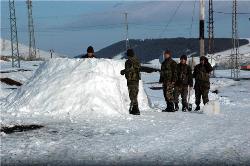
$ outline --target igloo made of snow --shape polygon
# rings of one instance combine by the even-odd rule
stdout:
[[[86,116],[119,116],[128,115],[128,111],[130,102],[128,94],[128,91],[125,77],[120,75],[120,70],[124,69],[124,60],[98,59],[76,59],[58,58],[42,63],[30,80],[19,89],[8,97],[8,103],[6,106],[6,111],[14,113],[19,116],[25,115],[41,117],[41,115],[50,116],[57,118],[80,118]],[[142,82],[140,80],[139,87],[139,92],[138,96],[139,108],[142,111],[149,109],[148,99],[144,90]]]

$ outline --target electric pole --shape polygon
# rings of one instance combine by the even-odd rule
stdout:
[[[214,50],[214,25],[213,12],[214,14],[213,7],[213,0],[209,0],[209,10],[208,25],[208,53],[210,57],[210,62],[211,64],[213,60]],[[214,78],[215,74],[214,71],[213,69],[212,75]]]
[[[205,0],[200,0],[200,20],[199,27],[200,35],[199,33],[200,47],[200,56],[204,56],[205,54],[204,39],[204,28],[205,12]]]
[[[26,3],[27,3],[28,13],[28,23],[29,39],[29,59],[32,60],[36,58],[36,46],[35,42],[34,27],[33,21],[32,10],[32,0],[27,0]]]
[[[128,13],[127,12],[123,13],[125,14],[125,25],[126,35],[125,39],[126,37],[125,42],[126,40],[126,49],[127,51],[130,47],[129,40],[128,27]]]
[[[18,42],[17,29],[16,20],[15,5],[15,1],[13,0],[9,0],[9,4],[10,18],[10,23],[11,37],[11,41],[12,57],[12,67],[16,67],[20,68],[20,60],[19,53]]]
[[[233,78],[235,80],[239,80],[240,67],[239,62],[239,47],[238,32],[237,15],[237,0],[233,0],[232,18],[232,42],[231,59],[231,78]]]

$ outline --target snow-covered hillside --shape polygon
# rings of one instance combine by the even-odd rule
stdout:
[[[11,42],[9,40],[3,39],[1,37],[0,42],[0,56],[11,56]],[[19,53],[21,57],[27,58],[29,54],[29,50],[28,46],[27,46],[23,44],[19,43]],[[37,49],[37,58],[40,58],[46,60],[51,58],[50,52],[42,51],[44,50]],[[55,52],[54,54],[53,52],[53,58],[62,57],[66,57],[65,55],[59,54]]]
[[[250,38],[248,38],[249,42],[249,44],[241,46],[240,48],[239,46],[240,62],[240,63],[244,64],[245,63],[250,63]],[[226,62],[230,60],[231,50],[227,50],[227,51],[220,52],[215,54],[214,57],[216,60],[216,62]]]

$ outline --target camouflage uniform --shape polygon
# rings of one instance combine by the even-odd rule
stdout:
[[[196,100],[195,102],[197,106],[199,106],[201,101],[201,96],[203,100],[204,105],[205,104],[209,102],[209,100],[208,95],[210,87],[209,75],[210,73],[213,69],[211,65],[209,64],[207,58],[206,61],[204,65],[200,64],[196,65],[194,69],[193,76],[195,79],[195,87],[194,85],[195,92],[195,96]]]
[[[167,104],[167,109],[172,109],[173,105],[174,98],[173,93],[174,84],[176,80],[177,77],[176,72],[177,63],[173,60],[170,58],[166,59],[165,60],[162,64],[161,67],[160,77],[160,81],[159,82],[163,83],[163,92],[165,100]]]
[[[121,71],[122,76],[124,73],[127,80],[127,83],[129,95],[130,101],[131,101],[130,106],[130,111],[134,109],[138,110],[139,112],[138,106],[138,102],[137,98],[139,90],[139,80],[141,79],[140,74],[140,63],[136,56],[132,56],[134,57],[128,57],[128,59],[125,63],[125,69]]]
[[[178,104],[179,100],[178,99],[180,94],[181,94],[182,102],[183,109],[188,107],[187,102],[188,86],[193,87],[193,83],[192,70],[190,66],[186,64],[181,64],[180,62],[177,66],[177,80],[175,84],[174,95],[175,100],[175,104],[178,110]]]

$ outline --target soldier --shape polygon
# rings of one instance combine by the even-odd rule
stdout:
[[[140,76],[140,63],[138,59],[135,55],[133,49],[128,49],[127,51],[127,55],[128,59],[125,63],[125,69],[120,71],[121,75],[124,75],[124,73],[127,80],[127,83],[129,95],[130,101],[131,101],[130,106],[129,113],[135,115],[140,115],[140,111],[139,111],[137,98],[139,90],[139,80],[141,79]]]
[[[94,52],[94,48],[91,46],[90,45],[87,49],[87,54],[83,55],[82,58],[95,58]]]
[[[192,70],[190,66],[186,64],[187,60],[187,56],[186,55],[182,55],[180,58],[180,62],[177,66],[177,79],[175,85],[174,91],[175,105],[175,111],[178,111],[179,108],[178,103],[179,102],[178,99],[180,94],[181,94],[182,102],[182,110],[183,112],[187,111],[188,107],[187,99],[188,89],[188,85],[190,89],[191,88],[193,87],[193,83]]]
[[[165,59],[161,66],[160,78],[159,82],[162,83],[163,83],[163,92],[167,107],[163,112],[174,112],[174,101],[173,90],[175,82],[177,77],[176,72],[177,63],[171,58],[171,51],[167,50],[164,53],[164,57]]]
[[[196,107],[195,111],[196,111],[200,110],[200,106],[201,98],[202,97],[204,105],[209,102],[208,94],[209,92],[210,86],[209,77],[210,73],[213,69],[208,60],[205,56],[201,56],[203,57],[200,57],[200,64],[199,64],[195,66],[193,74],[193,78],[195,78],[195,84],[194,88],[195,90],[195,94],[196,102],[195,100]]]

